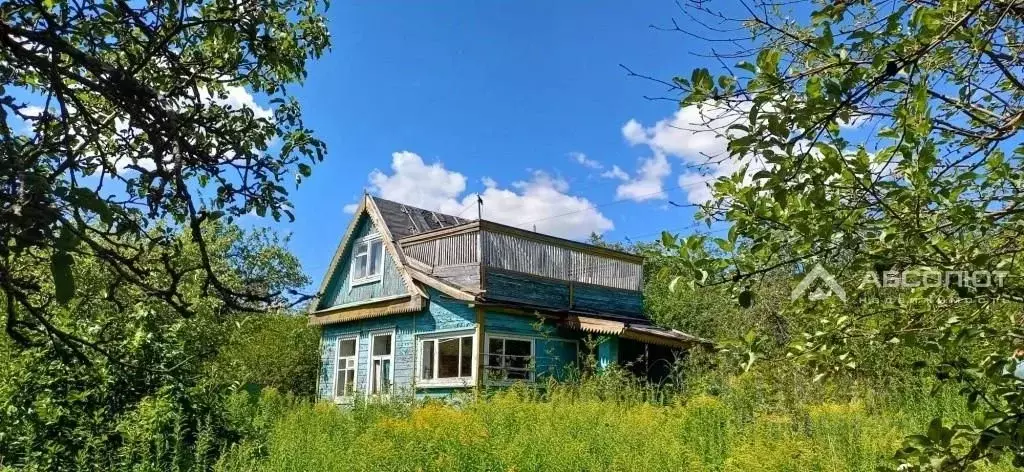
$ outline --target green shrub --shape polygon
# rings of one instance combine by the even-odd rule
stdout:
[[[288,314],[260,314],[245,316],[237,316],[226,342],[210,366],[210,376],[223,383],[264,388],[273,388],[281,392],[289,392],[297,395],[310,397],[314,396],[319,370],[320,355],[319,348],[320,333],[318,329],[309,326],[306,317]]]
[[[559,471],[600,470],[625,471],[664,470],[752,471],[870,471],[895,464],[890,461],[905,436],[918,430],[937,412],[956,416],[966,414],[962,400],[951,391],[929,396],[926,390],[876,393],[863,388],[839,389],[808,385],[797,403],[779,393],[798,384],[767,386],[759,383],[757,374],[727,380],[717,394],[660,392],[622,378],[617,390],[610,388],[614,380],[596,378],[569,384],[550,383],[536,389],[519,386],[501,391],[483,392],[454,406],[437,401],[360,403],[346,410],[332,404],[301,401],[283,405],[278,393],[266,392],[253,405],[268,404],[253,411],[275,411],[260,421],[276,417],[262,435],[248,437],[220,458],[216,471],[480,470]],[[981,470],[1009,470],[1001,466]]]

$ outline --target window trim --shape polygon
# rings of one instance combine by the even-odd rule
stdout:
[[[394,379],[395,369],[396,329],[388,329],[384,330],[376,330],[368,333],[369,342],[368,345],[367,366],[366,379],[366,389],[365,394],[367,397],[376,396],[381,396],[386,397],[394,393],[395,387]],[[374,395],[372,385],[374,373],[374,361],[380,359],[391,359],[391,367],[388,380],[391,387],[391,392],[375,394]],[[389,355],[374,355],[373,350],[374,338],[383,335],[391,335],[391,346]]]
[[[382,280],[385,266],[384,259],[386,251],[384,247],[382,235],[379,233],[375,233],[363,237],[355,241],[352,246],[350,265],[349,269],[350,287],[378,282]],[[359,255],[356,251],[360,244],[366,244],[366,257],[364,265],[364,269],[368,269],[371,258],[371,253],[372,243],[379,240],[381,242],[380,247],[381,257],[379,262],[380,266],[379,270],[377,274],[357,278],[355,275],[356,262]]]
[[[360,351],[359,346],[360,340],[360,336],[357,332],[356,334],[338,335],[335,340],[334,365],[334,383],[332,391],[332,396],[336,402],[346,402],[350,401],[358,395],[358,375],[360,363],[359,358]],[[340,364],[341,357],[340,352],[340,342],[350,340],[355,340],[355,351],[353,356],[346,356],[346,359],[350,358],[354,358],[354,372],[353,391],[345,395],[338,395]]]
[[[415,346],[415,384],[417,388],[467,387],[475,386],[479,373],[479,356],[478,339],[475,329],[429,333],[417,335]],[[460,338],[460,356],[461,354],[461,339],[467,337],[472,339],[471,356],[471,373],[469,377],[460,377],[440,379],[437,378],[439,351],[437,344],[438,339],[453,338]],[[422,356],[422,346],[425,341],[434,342],[433,354],[434,362],[434,378],[426,380],[422,378],[423,361]]]
[[[536,338],[527,336],[513,335],[501,333],[485,334],[485,339],[482,356],[484,356],[482,364],[483,370],[482,374],[488,385],[512,385],[518,382],[529,383],[535,383],[537,376]],[[526,341],[530,342],[530,346],[531,366],[528,379],[516,379],[494,380],[488,378],[490,354],[490,342],[492,338],[507,340],[511,340]]]

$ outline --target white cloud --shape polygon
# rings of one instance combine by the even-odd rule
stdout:
[[[457,214],[464,207],[455,199],[466,190],[467,179],[462,173],[449,171],[439,162],[427,165],[419,155],[408,151],[392,153],[391,175],[376,169],[369,176],[372,190],[383,198],[418,207],[450,214]]]
[[[588,158],[585,153],[577,152],[573,152],[569,154],[570,158],[578,163],[583,166],[591,169],[600,170],[604,168],[603,164],[595,160]]]
[[[19,113],[28,117],[37,117],[43,114],[43,108],[38,106],[32,105],[28,105],[23,107],[18,110]]]
[[[728,111],[717,109],[701,109],[693,105],[678,109],[672,117],[661,120],[649,127],[644,127],[634,120],[630,120],[623,128],[623,134],[631,144],[645,144],[654,149],[696,164],[705,162],[708,157],[721,157],[725,155],[728,142],[723,133],[725,128],[742,117]]]
[[[42,107],[31,105],[27,105],[18,109],[18,113],[24,116],[18,118],[21,123],[20,127],[17,128],[17,132],[28,135],[34,132],[34,122],[43,114],[44,110]]]
[[[661,190],[662,180],[671,173],[666,156],[671,156],[681,159],[686,167],[695,168],[700,172],[685,172],[678,177],[678,185],[687,192],[687,199],[692,203],[703,203],[712,197],[709,186],[720,176],[729,175],[741,169],[743,165],[750,164],[748,175],[764,167],[748,161],[750,159],[730,157],[728,153],[728,137],[738,133],[725,130],[730,125],[745,119],[743,105],[737,110],[727,110],[707,105],[703,108],[693,105],[678,109],[671,117],[661,120],[650,126],[645,126],[633,118],[622,127],[623,136],[631,145],[647,145],[654,154],[652,158],[645,160],[635,178],[620,185],[616,192],[619,197],[640,201],[652,198],[664,198],[664,194],[657,194],[652,197],[642,197],[650,190],[656,192]],[[658,161],[659,155],[664,162]]]
[[[647,135],[641,124],[634,119],[630,119],[622,128],[622,133],[629,143],[635,145],[645,143],[647,139]]]
[[[843,129],[854,129],[858,128],[862,125],[868,121],[868,117],[864,115],[852,115],[849,121],[837,120],[839,127]]]
[[[343,208],[344,213],[349,214],[354,214],[360,205],[353,203],[350,204],[346,204]]]
[[[629,180],[629,174],[624,171],[619,167],[617,165],[613,165],[611,169],[601,174],[601,177],[620,180],[624,181]]]
[[[681,174],[678,178],[678,186],[686,191],[687,199],[689,203],[699,204],[710,200],[712,196],[711,186],[718,175],[712,176],[702,174],[689,172]]]
[[[616,190],[616,199],[627,199],[639,202],[654,199],[662,199],[667,198],[663,191],[663,179],[671,174],[671,166],[663,153],[657,152],[651,157],[643,160],[635,176],[619,185]]]
[[[206,89],[199,89],[199,95],[200,101],[205,104],[211,103],[227,107],[233,110],[238,110],[243,108],[247,108],[253,111],[254,115],[258,118],[270,119],[274,116],[272,110],[262,107],[256,103],[254,98],[244,87],[236,86],[226,86],[224,90],[215,94]]]
[[[615,228],[613,222],[603,215],[594,204],[585,198],[569,194],[569,184],[565,180],[540,171],[534,171],[527,180],[513,182],[509,188],[503,188],[493,179],[485,177],[481,180],[485,188],[479,193],[484,202],[482,213],[485,219],[528,229],[536,228],[538,232],[574,239],[586,238],[592,233],[601,233]],[[466,193],[466,178],[463,174],[446,169],[442,163],[426,164],[420,156],[407,150],[392,154],[391,172],[375,170],[369,176],[372,192],[384,198],[414,206],[456,215],[476,203],[476,193]]]

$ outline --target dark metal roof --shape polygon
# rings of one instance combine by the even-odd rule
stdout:
[[[653,325],[629,324],[627,327],[628,330],[644,334],[676,340],[687,343],[712,345],[712,342],[689,334],[678,330],[660,327]]]
[[[396,240],[422,233],[465,223],[469,221],[458,217],[428,210],[407,205],[378,197],[371,196],[392,236]]]

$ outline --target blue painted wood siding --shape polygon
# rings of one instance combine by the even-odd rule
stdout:
[[[605,312],[643,317],[643,303],[642,292],[629,291],[590,285],[574,285],[573,290],[573,308],[586,311]]]
[[[431,289],[429,306],[420,313],[394,315],[326,326],[322,334],[323,353],[319,386],[320,398],[328,399],[333,397],[337,339],[359,335],[356,389],[365,392],[369,365],[370,336],[375,332],[395,330],[394,385],[398,394],[411,394],[414,382],[416,357],[415,344],[417,336],[439,332],[474,329],[476,325],[476,311],[466,303],[448,299]],[[487,310],[485,314],[485,334],[493,336],[508,335],[533,339],[535,344],[535,371],[538,382],[549,376],[562,380],[577,361],[584,334],[558,328],[542,318]],[[444,396],[459,389],[421,389],[416,396]]]
[[[319,309],[406,294],[408,290],[403,281],[392,255],[384,247],[383,268],[382,280],[375,282],[351,286],[349,275],[351,268],[352,249],[356,241],[377,231],[372,222],[367,216],[363,215],[357,225],[348,246],[344,250],[343,254],[335,268],[324,294],[320,300]]]
[[[556,308],[567,308],[569,303],[569,287],[567,283],[533,277],[523,274],[515,274],[493,271],[486,271],[486,291],[485,298],[494,300],[507,301]]]
[[[461,329],[474,329],[476,325],[475,318],[475,310],[465,303],[444,298],[431,289],[429,306],[419,313],[394,315],[326,326],[322,333],[322,356],[319,386],[320,397],[326,399],[333,397],[337,340],[342,337],[349,337],[355,335],[359,336],[356,387],[358,391],[365,391],[369,369],[370,349],[370,341],[372,333],[394,330],[395,334],[394,347],[394,383],[397,393],[408,393],[413,384],[415,364],[415,337],[420,334]]]
[[[537,381],[541,381],[548,376],[552,376],[557,379],[563,379],[571,366],[575,364],[578,358],[580,333],[572,332],[562,332],[549,323],[545,323],[541,318],[487,311],[484,330],[490,336],[512,335],[519,337],[533,338],[535,345],[535,369]]]
[[[489,270],[486,273],[486,297],[493,300],[514,302],[560,309],[570,309],[570,290],[569,283],[522,274]],[[624,315],[643,318],[642,292],[617,289],[585,284],[572,284],[572,308],[580,310]]]

